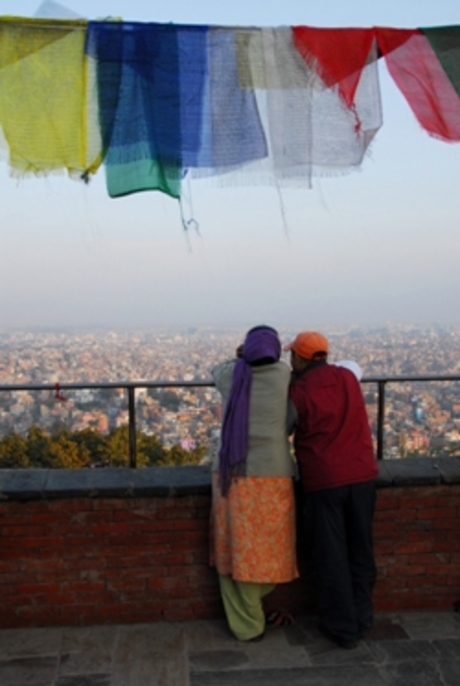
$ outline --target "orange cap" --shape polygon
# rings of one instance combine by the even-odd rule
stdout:
[[[285,351],[293,350],[296,354],[305,359],[312,359],[315,355],[320,354],[327,355],[328,351],[328,341],[323,335],[317,332],[309,331],[299,333],[293,341],[282,348]]]

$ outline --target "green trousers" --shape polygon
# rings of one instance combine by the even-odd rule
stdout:
[[[235,581],[229,576],[219,576],[220,589],[228,624],[230,629],[237,639],[244,641],[249,640],[263,633],[265,629],[265,617],[262,602],[262,598],[274,590],[276,584],[243,582]]]

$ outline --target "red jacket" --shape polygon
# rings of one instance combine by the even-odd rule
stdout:
[[[298,421],[294,439],[294,445],[304,491],[313,491],[333,488],[345,485],[369,481],[377,476],[378,468],[374,455],[372,439],[363,396],[359,382],[351,370],[322,362],[310,364],[303,373],[292,382],[290,393],[298,414]]]

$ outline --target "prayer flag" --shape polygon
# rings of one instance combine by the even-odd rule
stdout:
[[[12,172],[20,175],[29,174],[44,174],[65,169],[70,175],[80,177],[96,171],[100,163],[100,142],[95,114],[89,103],[93,84],[91,65],[85,56],[84,47],[87,23],[79,21],[43,20],[4,17],[0,18],[0,126],[9,151],[9,161]]]
[[[460,141],[460,26],[428,29],[404,29],[376,28],[379,49],[385,58],[388,69],[422,127],[431,135],[445,141]]]

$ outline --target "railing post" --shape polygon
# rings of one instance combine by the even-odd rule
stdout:
[[[135,388],[131,386],[127,387],[128,393],[129,428],[129,463],[131,468],[136,468],[137,464],[136,430],[135,403]]]
[[[385,404],[385,386],[386,382],[381,379],[378,383],[378,408],[377,431],[377,460],[383,460],[384,434],[384,426]]]

